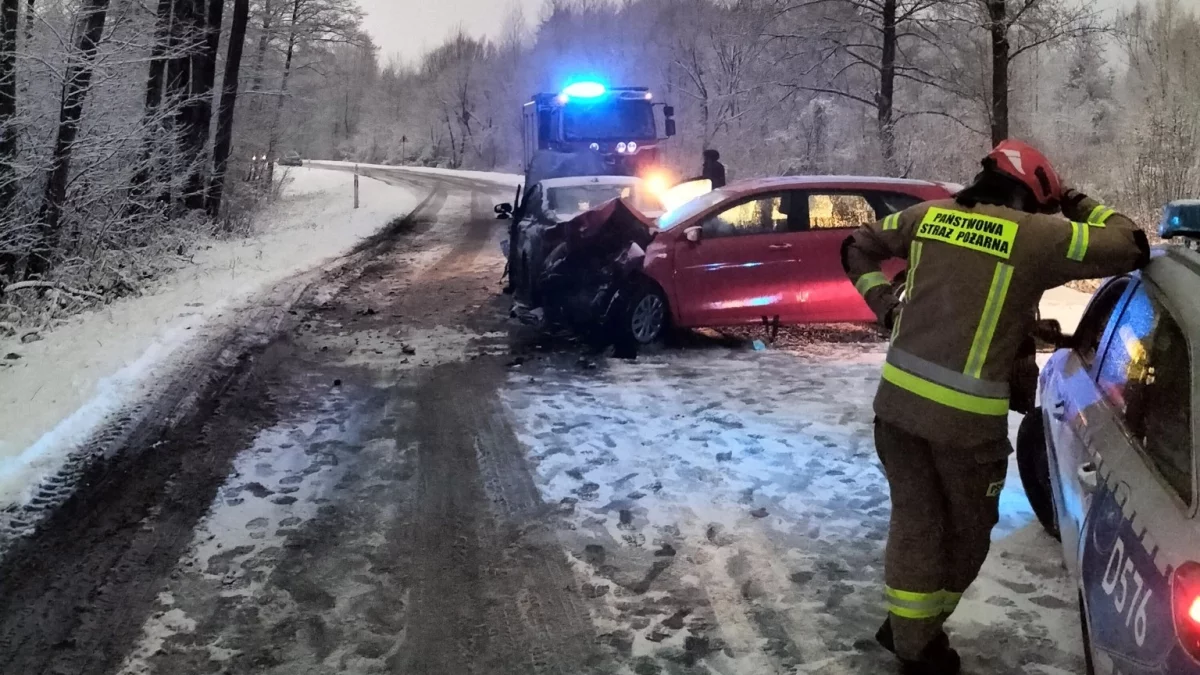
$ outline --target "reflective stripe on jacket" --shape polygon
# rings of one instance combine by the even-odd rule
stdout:
[[[1008,435],[1009,379],[1021,342],[1029,335],[1042,293],[1071,280],[1111,276],[1135,270],[1145,258],[1145,240],[1132,220],[1086,197],[1069,207],[1068,219],[983,204],[968,208],[950,200],[923,203],[856,230],[846,243],[843,262],[853,283],[882,321],[894,315],[893,336],[875,403],[876,415],[902,429],[935,442],[971,447]],[[892,256],[909,260],[903,311],[893,313],[899,302],[879,265]]]

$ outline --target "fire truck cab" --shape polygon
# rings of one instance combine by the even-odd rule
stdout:
[[[659,162],[659,142],[675,135],[676,127],[673,108],[668,105],[655,103],[653,93],[646,87],[610,88],[595,82],[579,82],[569,86],[559,93],[538,93],[524,105],[524,167],[528,170],[535,154],[542,150],[563,153],[597,152],[614,175],[636,175],[642,170]],[[660,137],[655,107],[662,107],[664,136]]]

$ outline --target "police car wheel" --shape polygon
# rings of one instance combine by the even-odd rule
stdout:
[[[1018,467],[1022,483],[1033,510],[1046,532],[1056,539],[1060,539],[1058,520],[1053,500],[1050,471],[1050,465],[1045,438],[1043,414],[1041,408],[1034,408],[1022,421],[1018,432],[1016,448]]]

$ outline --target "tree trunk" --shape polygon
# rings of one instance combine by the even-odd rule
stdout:
[[[18,192],[18,186],[15,166],[19,150],[15,119],[17,111],[17,86],[16,57],[19,17],[19,0],[2,0],[0,7],[0,223],[13,206]],[[0,284],[6,276],[11,278],[16,261],[14,257],[0,253]]]
[[[28,0],[26,12],[25,31],[25,41],[27,45],[31,43],[33,35],[36,17],[35,4],[36,0]]]
[[[269,167],[273,165],[279,141],[279,126],[281,122],[283,109],[287,95],[291,70],[298,38],[297,31],[302,0],[292,0],[292,13],[280,90],[269,130],[269,137],[266,158]]]
[[[142,164],[131,180],[132,210],[140,210],[140,201],[146,194],[146,187],[153,175],[153,159],[155,146],[159,141],[162,134],[155,127],[162,104],[167,67],[167,48],[171,39],[172,21],[172,0],[158,0],[155,41],[151,51],[144,106],[144,132],[147,136],[143,142]]]
[[[30,262],[29,273],[43,273],[48,270],[50,257],[58,247],[61,236],[62,217],[70,173],[73,147],[77,138],[85,101],[91,85],[95,59],[105,26],[109,0],[85,0],[79,20],[78,41],[74,53],[70,56],[63,96],[60,109],[60,120],[43,202],[40,210],[41,238],[39,250]]]
[[[191,76],[187,102],[180,111],[182,122],[182,143],[185,159],[188,163],[188,177],[185,185],[184,202],[187,209],[201,209],[205,207],[206,165],[204,154],[208,141],[212,118],[212,97],[223,14],[224,0],[208,0],[206,13],[203,0],[192,0],[189,16],[193,38],[197,43],[190,56]]]
[[[249,15],[249,0],[234,0],[233,14],[218,117],[214,155],[214,165],[212,182],[207,198],[206,208],[211,217],[216,218],[220,215],[229,157],[231,150],[241,64]]]
[[[896,176],[899,172],[896,160],[894,111],[895,80],[896,76],[897,26],[897,13],[896,0],[884,0],[882,15],[882,45],[880,67],[881,75],[879,92],[876,101],[878,117],[878,129],[885,172],[889,176]]]
[[[993,145],[997,145],[1009,137],[1009,81],[1010,47],[1008,39],[1009,25],[1007,19],[1006,0],[988,0],[992,53],[991,132]]]
[[[168,44],[164,104],[175,113],[163,122],[167,127],[164,131],[164,137],[170,139],[173,148],[182,145],[182,139],[186,132],[188,120],[185,115],[185,105],[191,90],[191,67],[190,54],[194,46],[194,38],[190,32],[195,23],[195,11],[197,0],[172,0],[172,16]],[[161,179],[165,185],[171,183],[175,177],[188,170],[191,159],[186,153],[171,152],[171,161],[163,163]],[[164,201],[170,201],[170,195],[163,194]]]
[[[265,0],[259,38],[256,53],[251,91],[258,92],[262,90],[266,57],[272,35],[273,17],[272,0]]]

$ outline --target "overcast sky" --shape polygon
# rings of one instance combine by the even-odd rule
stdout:
[[[390,55],[397,54],[410,61],[436,46],[460,24],[471,34],[493,36],[497,35],[511,7],[518,4],[522,6],[530,23],[536,22],[544,0],[357,0],[367,13],[366,26],[380,49],[381,59],[385,62]]]
[[[440,44],[447,35],[460,25],[473,35],[497,36],[507,14],[514,5],[522,6],[529,22],[536,23],[544,0],[357,0],[367,13],[366,26],[380,48],[382,61],[386,61],[390,55],[397,54],[410,61]],[[1095,0],[1095,4],[1106,8],[1132,6],[1136,0]],[[1185,4],[1194,3],[1200,4],[1200,0],[1184,0]]]

